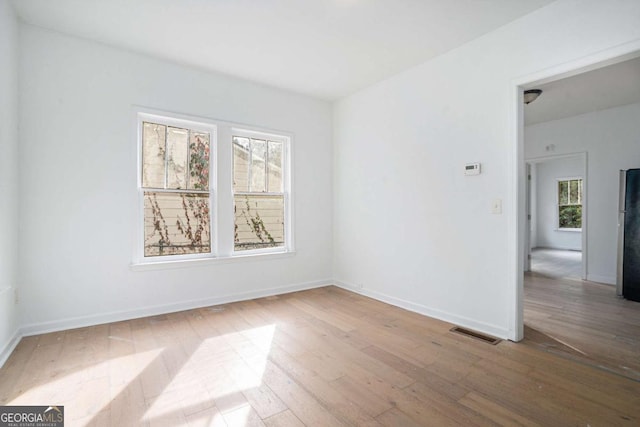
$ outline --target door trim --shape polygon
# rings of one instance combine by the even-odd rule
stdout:
[[[523,293],[524,273],[524,235],[526,222],[524,221],[525,203],[525,193],[524,128],[524,112],[523,91],[525,87],[554,81],[620,62],[640,56],[640,39],[607,49],[573,60],[512,80],[511,85],[511,103],[509,110],[510,135],[509,140],[510,151],[508,163],[509,177],[507,192],[510,201],[506,208],[508,225],[508,250],[509,258],[508,265],[510,281],[509,292],[509,339],[516,341],[522,340],[524,336],[524,323],[523,319],[524,303]]]

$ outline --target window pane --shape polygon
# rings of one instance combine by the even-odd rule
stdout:
[[[265,169],[266,145],[266,141],[262,140],[252,139],[251,142],[251,184],[250,191],[255,192],[265,192],[265,176],[266,178]]]
[[[582,205],[577,205],[573,206],[569,205],[570,206],[559,206],[559,228],[582,228]]]
[[[578,196],[579,198],[578,203],[581,204],[582,204],[583,190],[583,182],[581,178],[579,181],[579,189],[578,187],[579,192]]]
[[[210,150],[210,139],[208,133],[193,132],[193,130],[190,135],[189,150],[189,189],[205,190],[209,190],[209,172]]]
[[[282,192],[282,150],[283,144],[280,142],[268,141],[268,163],[267,167],[268,179],[268,192]]]
[[[568,181],[559,181],[558,184],[559,205],[564,205],[568,204]]]
[[[144,121],[142,129],[142,186],[146,188],[164,188],[165,160],[165,154],[166,148],[165,144],[166,130],[166,126],[145,122]]]
[[[233,154],[234,158],[233,169],[233,176],[234,180],[233,185],[234,191],[249,191],[249,183],[248,179],[249,169],[249,146],[250,148],[249,138],[233,137]]]
[[[189,133],[187,129],[169,127],[167,130],[167,154],[168,158],[167,165],[167,189],[186,189],[186,184],[188,141]]]
[[[211,245],[209,207],[209,194],[144,192],[144,256],[157,256],[186,254],[207,253],[211,252]]]
[[[570,192],[569,203],[572,204],[576,204],[580,203],[580,199],[579,194],[580,193],[579,188],[581,184],[581,180],[573,180],[569,181],[570,188]]]
[[[284,196],[248,195],[236,195],[234,200],[235,224],[235,250],[240,251],[254,249],[284,246]]]

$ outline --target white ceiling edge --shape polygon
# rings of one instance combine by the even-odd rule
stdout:
[[[344,97],[456,48],[549,4],[555,0],[454,0],[325,0],[321,1],[271,0],[11,0],[16,12],[25,23],[181,64],[232,76],[330,101]]]

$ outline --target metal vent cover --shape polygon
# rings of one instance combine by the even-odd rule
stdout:
[[[451,327],[450,331],[456,333],[464,335],[483,342],[493,345],[495,345],[502,341],[501,339],[494,337],[475,331],[457,326],[456,326],[452,328]]]

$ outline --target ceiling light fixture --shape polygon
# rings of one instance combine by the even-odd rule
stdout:
[[[538,89],[532,89],[530,90],[525,90],[524,93],[524,102],[525,104],[529,104],[534,101],[539,97],[542,92],[542,90]]]

